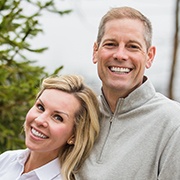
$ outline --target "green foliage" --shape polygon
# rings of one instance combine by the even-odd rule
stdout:
[[[29,60],[26,56],[27,52],[34,53],[43,53],[48,47],[34,48],[29,42],[40,33],[44,32],[43,31],[38,20],[40,18],[42,11],[47,11],[51,13],[56,13],[62,15],[70,12],[70,10],[60,11],[56,8],[54,0],[49,1],[41,0],[42,1],[32,0],[1,0],[0,3],[0,153],[6,150],[11,149],[15,149],[24,148],[24,142],[23,125],[25,118],[27,112],[34,102],[38,89],[41,79],[49,75],[45,70],[45,67],[33,66],[34,60]],[[25,14],[25,9],[28,5],[32,7],[31,14]],[[54,74],[58,74],[63,67],[63,66],[57,68],[54,72]]]

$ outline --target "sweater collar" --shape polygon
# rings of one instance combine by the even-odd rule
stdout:
[[[125,113],[141,106],[151,99],[154,95],[155,97],[155,90],[153,85],[149,79],[145,76],[144,77],[145,80],[144,83],[132,92],[125,98],[119,98],[119,100],[118,100],[114,114],[119,113]],[[100,97],[100,103],[103,105],[100,107],[104,108],[102,109],[103,114],[109,113],[113,114],[111,111],[109,106],[103,93],[102,93]],[[103,110],[104,109],[104,112]]]

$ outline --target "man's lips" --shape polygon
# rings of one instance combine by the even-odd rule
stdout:
[[[108,68],[113,72],[120,73],[121,74],[128,73],[133,69],[124,67],[118,67],[112,66]]]

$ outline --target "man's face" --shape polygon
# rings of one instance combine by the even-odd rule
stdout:
[[[96,42],[94,46],[94,51],[93,62],[97,63],[98,71],[99,76],[102,81],[103,86],[103,90],[106,94],[106,91],[111,91],[118,92],[121,97],[125,97],[136,88],[142,84],[143,77],[145,69],[150,67],[152,63],[155,53],[155,47],[150,47],[147,51],[147,48],[144,37],[144,29],[143,24],[139,20],[123,19],[119,19],[117,20],[112,20],[108,22],[105,27],[105,32],[99,45],[99,47]]]

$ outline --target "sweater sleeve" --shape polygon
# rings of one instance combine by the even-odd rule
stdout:
[[[158,180],[173,180],[180,179],[180,142],[179,144],[180,138],[180,127],[178,127],[172,135],[169,140],[163,152],[160,160],[159,173]]]

